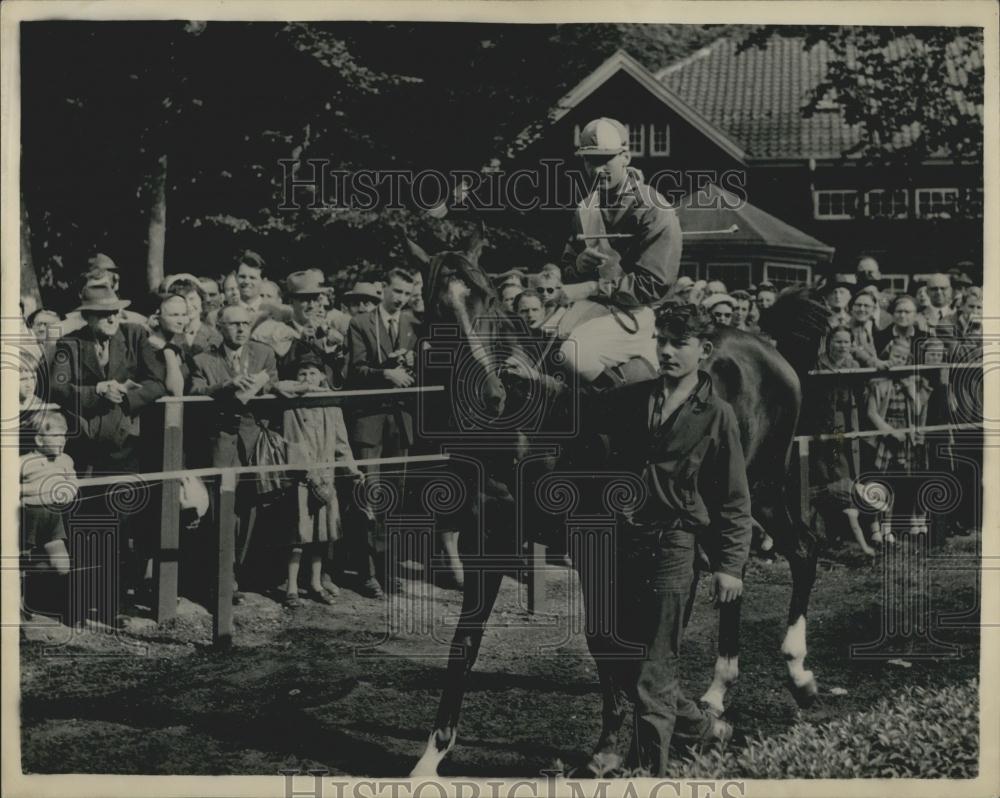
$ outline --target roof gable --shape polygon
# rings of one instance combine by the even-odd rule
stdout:
[[[737,161],[744,162],[746,157],[743,147],[657,78],[635,59],[623,50],[618,50],[559,100],[549,113],[549,124],[555,123],[589,97],[612,77],[620,72],[627,74],[678,116],[693,126],[726,153]],[[523,132],[517,139],[523,142],[526,137]]]

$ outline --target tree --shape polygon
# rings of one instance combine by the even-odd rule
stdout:
[[[739,49],[766,48],[774,36],[802,38],[804,48],[825,47],[829,56],[825,75],[812,90],[802,110],[808,117],[830,102],[840,105],[846,123],[860,126],[859,142],[843,154],[871,162],[906,165],[943,155],[960,162],[981,163],[983,156],[983,93],[984,73],[982,29],[974,28],[787,26],[758,26],[747,33]]]

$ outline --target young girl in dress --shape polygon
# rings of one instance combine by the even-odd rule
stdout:
[[[286,411],[284,415],[284,435],[289,463],[317,462],[330,463],[327,467],[318,466],[306,472],[292,491],[295,521],[290,527],[291,549],[288,560],[285,606],[292,610],[302,605],[298,590],[299,570],[303,554],[309,559],[309,586],[305,596],[325,605],[332,605],[337,590],[332,582],[323,585],[323,561],[333,542],[341,538],[340,514],[335,485],[334,467],[343,469],[358,481],[364,478],[354,459],[341,409],[337,407],[303,407]],[[314,352],[306,352],[297,362],[297,379],[312,391],[329,390],[321,359]]]

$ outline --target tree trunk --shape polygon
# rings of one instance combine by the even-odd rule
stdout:
[[[156,292],[164,277],[164,264],[166,221],[166,193],[167,157],[164,153],[158,158],[151,179],[151,205],[148,234],[147,281],[150,292]]]
[[[24,314],[27,315],[42,306],[39,283],[34,267],[31,249],[31,240],[29,222],[26,205],[22,193],[20,200],[20,296],[24,309]]]

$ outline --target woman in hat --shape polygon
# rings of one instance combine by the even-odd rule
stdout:
[[[341,538],[340,513],[335,482],[334,464],[348,472],[354,479],[363,481],[364,477],[355,462],[342,412],[339,407],[301,407],[285,411],[283,425],[289,463],[330,463],[330,466],[317,466],[304,473],[292,493],[295,510],[295,523],[290,526],[287,543],[291,544],[288,560],[285,607],[293,610],[301,606],[298,588],[300,562],[304,553],[309,558],[309,581],[306,596],[325,605],[332,605],[337,589],[331,580],[324,585],[322,569],[324,558],[332,549],[331,544]],[[297,361],[297,378],[306,391],[329,390],[322,360],[317,353],[306,350]]]

